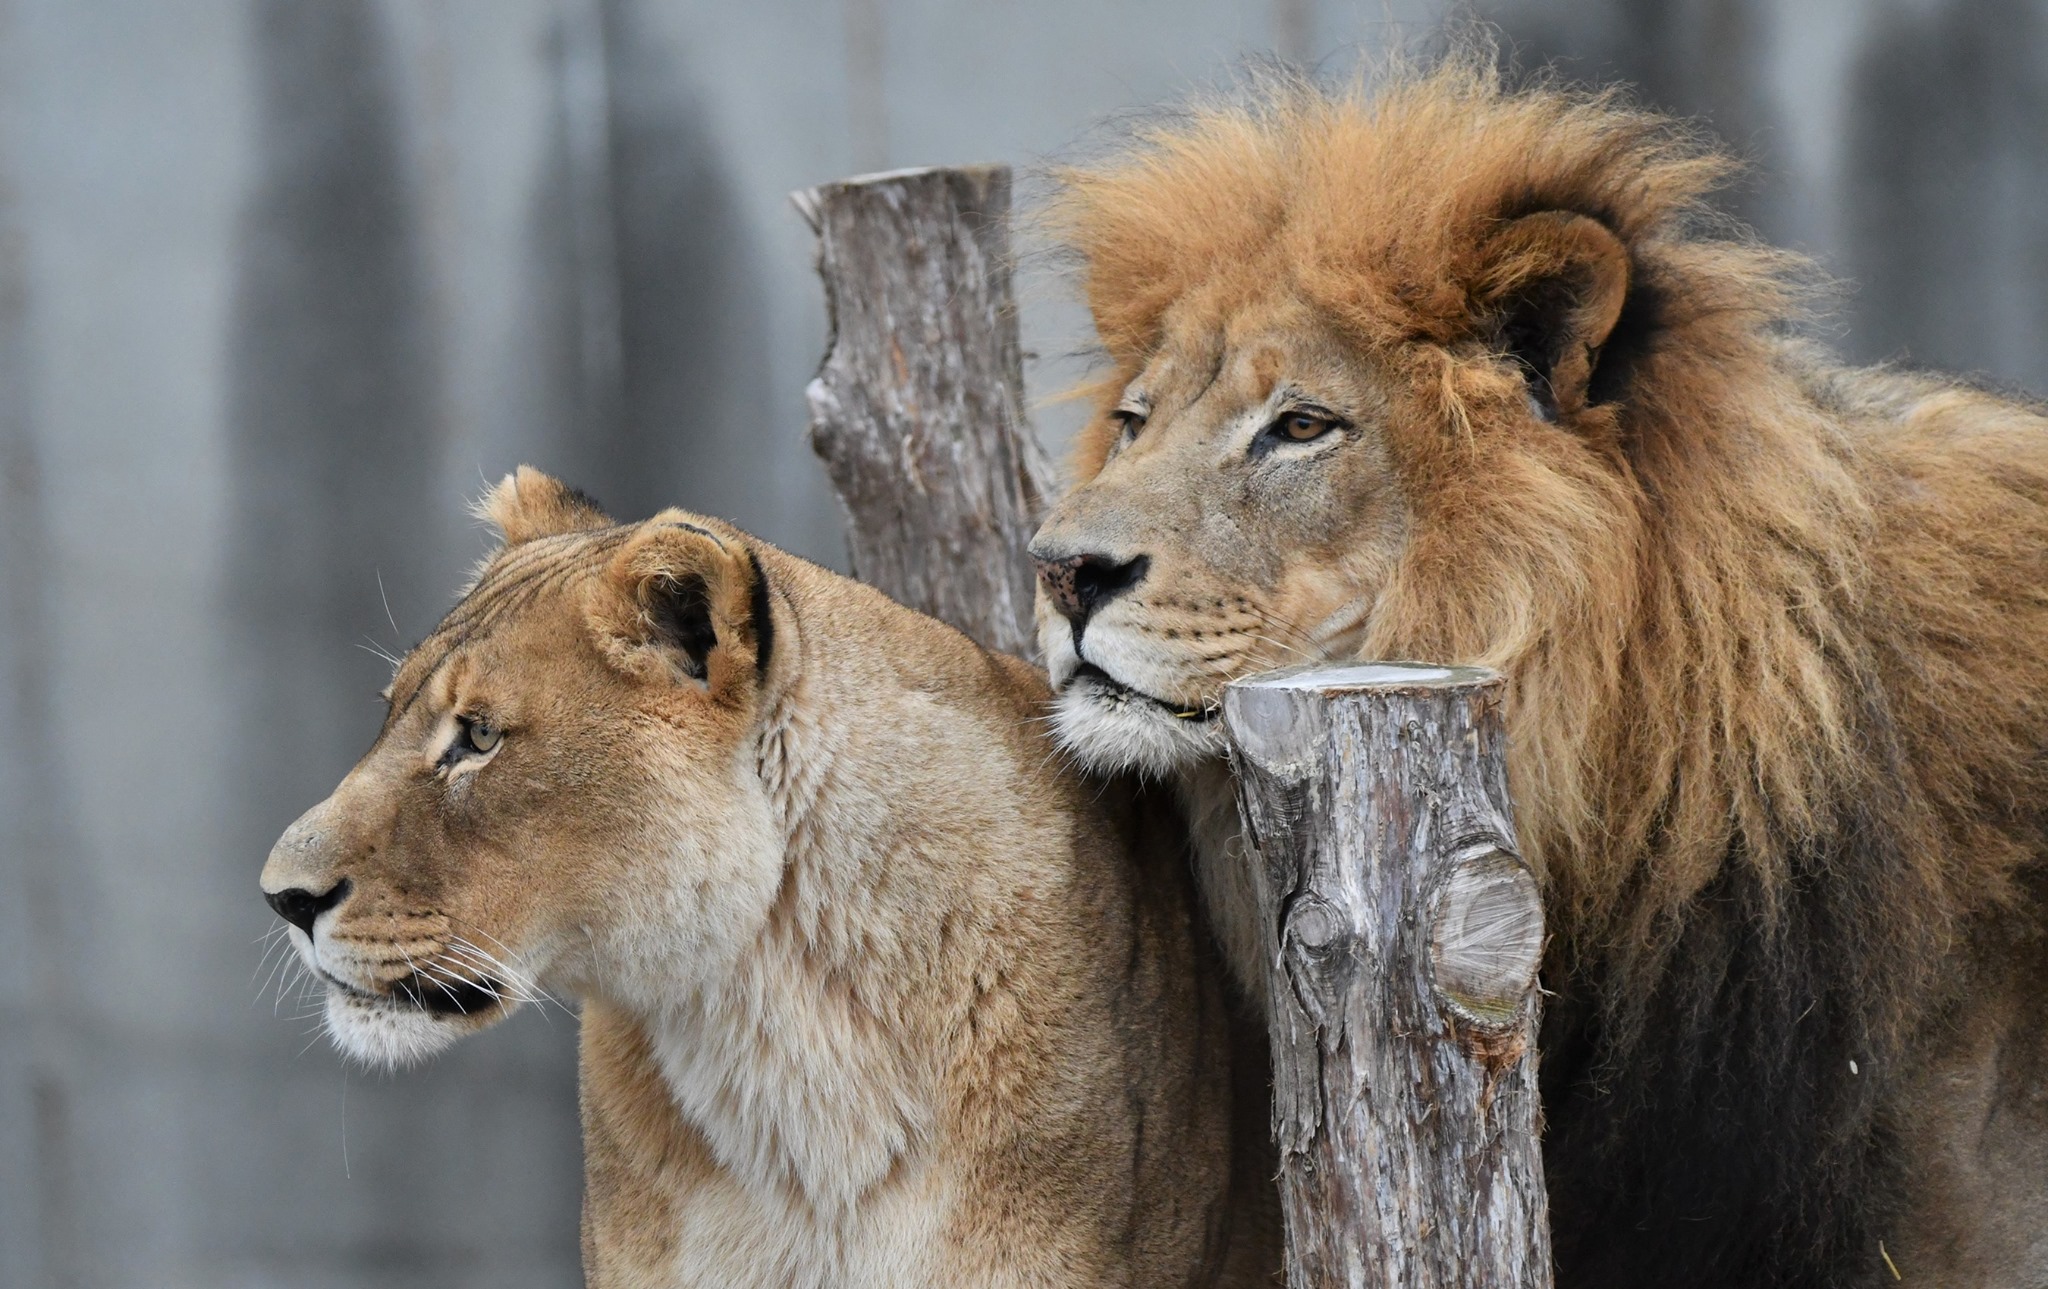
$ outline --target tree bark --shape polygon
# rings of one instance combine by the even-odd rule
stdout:
[[[947,621],[989,647],[1033,657],[1033,578],[1026,552],[1048,493],[1050,473],[1026,421],[1009,243],[1010,171],[1003,165],[896,172],[841,181],[792,195],[818,236],[818,269],[825,285],[832,334],[821,369],[807,390],[812,416],[811,439],[847,512],[852,572],[897,600]]]
[[[1539,1151],[1535,1040],[1543,917],[1536,880],[1516,850],[1506,773],[1501,678],[1484,669],[1378,664],[1294,669],[1234,682],[1225,692],[1224,715],[1268,941],[1275,1104],[1290,1286],[1547,1288],[1551,1283],[1547,1204]]]

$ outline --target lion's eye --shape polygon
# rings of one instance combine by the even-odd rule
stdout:
[[[461,721],[462,737],[469,750],[483,755],[498,746],[502,738],[502,731],[482,718],[465,718]]]
[[[1333,418],[1305,411],[1292,411],[1281,416],[1270,428],[1270,432],[1277,437],[1293,442],[1308,442],[1322,437],[1337,428],[1338,422]]]
[[[1135,437],[1146,421],[1146,415],[1142,412],[1128,408],[1118,408],[1110,413],[1110,419],[1118,427],[1120,440],[1126,442]]]

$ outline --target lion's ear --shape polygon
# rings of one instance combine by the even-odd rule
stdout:
[[[522,465],[495,485],[476,505],[476,512],[499,529],[508,548],[541,537],[608,527],[613,523],[592,498],[530,466]]]
[[[767,668],[772,648],[773,626],[766,577],[754,552],[737,537],[725,537],[669,511],[649,521],[614,556],[593,588],[590,621],[605,654],[625,670],[646,679],[698,684],[720,699],[736,699],[750,692]]]
[[[1628,249],[1612,231],[1588,216],[1562,211],[1548,211],[1517,218],[1491,235],[1481,249],[1481,267],[1472,295],[1493,328],[1499,348],[1526,371],[1532,404],[1545,420],[1555,421],[1582,411],[1599,354],[1621,315],[1631,281]]]

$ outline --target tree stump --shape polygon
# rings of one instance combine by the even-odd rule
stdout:
[[[1501,678],[1484,669],[1377,664],[1289,669],[1231,683],[1223,701],[1241,812],[1268,928],[1275,1109],[1290,1286],[1537,1288],[1551,1285],[1547,1204],[1539,1150],[1535,1047],[1543,921],[1537,881],[1516,850],[1506,771]]]
[[[988,647],[1033,657],[1033,576],[1026,551],[1044,508],[1051,473],[1026,421],[1008,231],[1011,185],[1008,166],[905,170],[844,180],[794,194],[793,200],[818,236],[818,266],[825,288],[832,335],[820,371],[808,388],[812,440],[847,511],[852,573],[901,602],[953,624]]]

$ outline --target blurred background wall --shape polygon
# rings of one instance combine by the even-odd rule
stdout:
[[[784,201],[788,190],[860,171],[913,164],[1058,157],[1102,117],[1169,100],[1260,52],[1346,72],[1359,58],[1430,30],[1436,5],[1345,0],[0,0],[0,1287],[493,1286],[575,1285],[579,1168],[571,1018],[528,1014],[424,1069],[389,1077],[345,1070],[292,998],[261,994],[257,869],[276,832],[335,783],[375,731],[383,660],[428,629],[485,543],[463,503],[521,459],[577,480],[627,518],[672,502],[723,515],[799,552],[840,563],[839,518],[805,446],[802,392],[825,339],[807,232]],[[1808,250],[1856,286],[1834,339],[1857,358],[1905,358],[2048,391],[2048,3],[2043,0],[1505,0],[1483,5],[1523,65],[1636,84],[1650,102],[1702,118],[1756,164],[1731,204],[1772,238]],[[1021,287],[1032,393],[1042,397],[1085,368],[1086,325],[1048,268],[1027,264]],[[1071,414],[1052,409],[1039,424],[1056,441]]]

